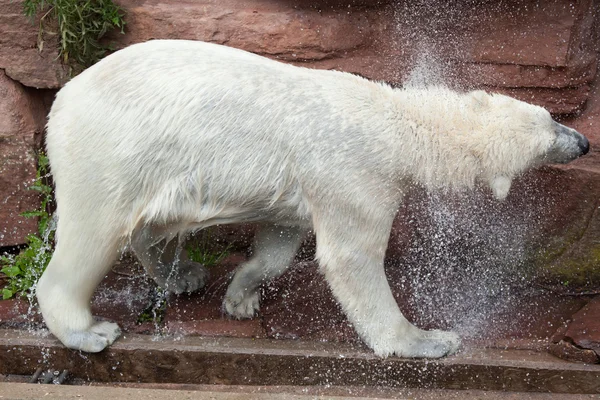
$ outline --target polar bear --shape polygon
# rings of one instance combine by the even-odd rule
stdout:
[[[499,200],[507,196],[513,178],[528,169],[546,163],[566,163],[588,152],[589,143],[580,133],[554,122],[546,110],[508,97],[481,92],[459,93],[445,88],[399,89],[347,73],[295,67],[226,46],[193,41],[157,40],[135,45],[114,53],[70,81],[56,96],[47,124],[47,150],[55,183],[58,217],[56,250],[37,286],[37,297],[47,327],[66,347],[99,353],[121,334],[116,324],[94,319],[89,308],[91,295],[122,250],[130,248],[159,285],[177,293],[194,291],[204,284],[207,273],[203,266],[190,261],[178,246],[188,233],[217,224],[260,222],[262,227],[256,235],[254,257],[238,268],[224,298],[224,309],[235,318],[250,318],[259,310],[259,285],[283,273],[309,229],[316,233],[318,263],[334,295],[361,338],[378,356],[441,357],[458,351],[460,340],[456,333],[416,328],[401,314],[384,274],[383,261],[393,219],[405,193],[412,186],[460,189],[486,185]]]

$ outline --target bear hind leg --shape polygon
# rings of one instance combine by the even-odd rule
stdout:
[[[291,227],[272,225],[264,225],[257,233],[255,238],[254,255],[249,261],[241,265],[237,270],[227,290],[223,304],[223,307],[228,314],[238,319],[247,318],[252,318],[259,309],[259,288],[262,283],[279,276],[284,272],[292,261],[306,234],[306,230],[299,227]]]
[[[61,231],[61,223],[59,219],[59,230],[57,246],[49,264],[36,286],[36,296],[45,322],[49,329],[66,347],[89,352],[98,352],[110,345],[120,336],[120,329],[116,323],[105,321],[96,321],[91,314],[90,303],[93,292],[112,266],[119,253],[118,239],[95,234],[78,229],[70,232]]]
[[[131,244],[133,251],[148,273],[160,287],[176,294],[193,292],[203,287],[208,280],[209,274],[207,270],[202,264],[189,260],[187,253],[180,244],[178,235],[171,239],[165,239],[168,228],[154,225],[147,225],[133,234]]]

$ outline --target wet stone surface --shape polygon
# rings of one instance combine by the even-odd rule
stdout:
[[[263,291],[263,301],[261,307],[261,313],[267,335],[272,338],[281,339],[295,339],[302,338],[316,340],[351,342],[361,342],[335,300],[323,276],[319,273],[317,264],[313,262],[301,262],[291,267],[283,276],[267,285]]]
[[[360,348],[364,346],[337,304],[315,262],[301,261],[296,263],[282,276],[262,288],[261,311],[254,319],[236,320],[226,315],[222,308],[223,297],[236,267],[246,259],[246,255],[237,253],[228,257],[218,266],[210,267],[210,279],[205,287],[193,294],[160,296],[156,286],[134,259],[127,257],[116,264],[95,293],[92,304],[93,315],[117,322],[124,332],[181,337],[194,336],[285,339],[350,343]],[[450,279],[444,275],[419,286],[412,285],[403,278],[410,273],[407,266],[388,263],[386,270],[393,292],[403,313],[416,325],[425,329],[452,329],[458,331],[467,345],[509,348],[545,348],[549,338],[586,304],[589,298],[585,296],[560,296],[542,289],[529,287],[512,288],[505,298],[471,297],[472,306],[470,310],[458,304],[454,286],[439,288],[439,279]],[[0,328],[36,329],[44,326],[35,306],[31,306],[26,299],[0,300]],[[581,338],[589,320],[576,317],[577,324],[571,329],[573,338]],[[487,302],[483,308],[476,301]]]
[[[26,188],[32,184],[36,176],[36,159],[34,148],[42,133],[47,111],[43,98],[43,93],[35,92],[12,80],[0,68],[0,246],[12,246],[24,243],[27,235],[37,230],[37,220],[33,218],[24,218],[21,213],[39,208],[39,197],[37,193]]]
[[[579,311],[573,315],[572,320],[569,324],[565,336],[573,341],[573,343],[583,348],[590,349],[600,356],[600,297],[596,297]]]
[[[600,393],[600,366],[570,363],[542,353],[527,350],[469,349],[455,356],[437,360],[415,360],[392,357],[385,359],[375,357],[372,353],[345,344],[261,339],[188,337],[155,339],[144,335],[129,334],[101,353],[87,354],[67,349],[50,336],[43,337],[25,332],[0,330],[0,374],[30,374],[39,367],[70,370],[74,378],[97,382],[180,383],[233,385],[316,385],[335,386],[348,385],[368,387],[404,387],[547,392],[562,393]]]
[[[150,306],[152,299],[152,294],[156,287],[154,283],[145,273],[142,266],[130,257],[125,257],[115,265],[97,289],[92,300],[92,313],[98,317],[117,322],[124,331],[138,332],[142,333],[154,330],[153,324],[148,324],[149,321],[140,321],[141,314]]]
[[[32,316],[28,315],[29,303],[25,300],[19,299],[0,300],[0,328],[17,328],[26,329],[27,325],[30,325]]]
[[[252,337],[257,338],[266,336],[260,318],[248,320],[236,320],[228,317],[222,308],[223,299],[233,273],[238,265],[247,258],[241,254],[234,254],[226,258],[219,266],[209,267],[210,276],[206,286],[195,293],[169,297],[164,319],[166,331],[170,334],[181,335],[216,336],[243,337]]]
[[[552,338],[552,343],[550,346],[550,352],[557,356],[568,360],[577,361],[588,363],[600,363],[600,296],[597,296],[588,303],[571,317],[571,319],[560,329],[556,333]]]

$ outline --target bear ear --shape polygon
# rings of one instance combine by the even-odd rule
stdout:
[[[490,99],[490,95],[486,92],[482,90],[477,90],[469,93],[470,98],[474,109],[479,110],[486,108],[489,106]]]
[[[504,200],[507,196],[509,192],[511,185],[511,179],[505,176],[497,176],[490,181],[490,186],[494,195],[497,200]]]

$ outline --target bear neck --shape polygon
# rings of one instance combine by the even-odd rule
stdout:
[[[476,114],[472,114],[473,118],[465,118],[465,109],[469,107],[461,94],[448,89],[435,87],[423,89],[395,89],[396,115],[392,123],[395,128],[395,137],[394,156],[399,163],[399,171],[402,176],[409,177],[417,183],[429,189],[448,189],[459,190],[473,187],[481,170],[480,162],[472,149],[474,136],[467,133],[477,128],[480,121]]]

